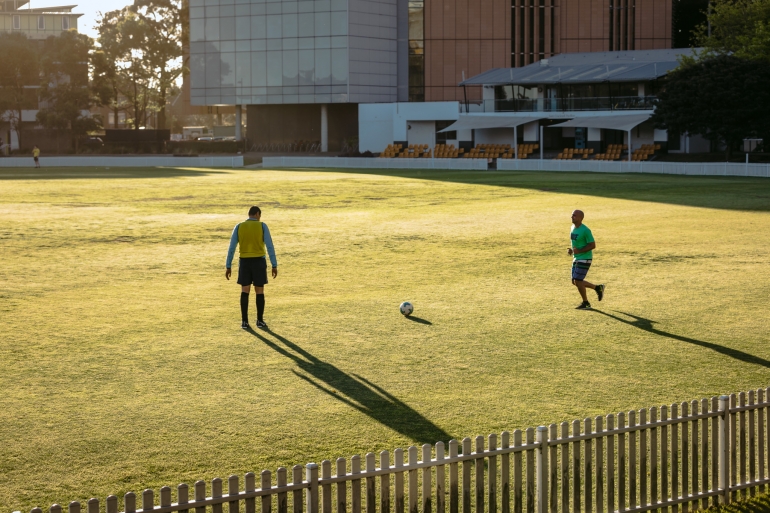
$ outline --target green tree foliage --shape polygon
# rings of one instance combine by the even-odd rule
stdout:
[[[148,107],[152,93],[153,71],[147,60],[147,49],[154,35],[145,21],[134,10],[132,5],[119,10],[112,11],[103,15],[97,28],[99,34],[98,41],[114,69],[117,92],[114,101],[120,101],[120,95],[125,98],[127,105],[128,121],[133,124],[135,130],[146,124]]]
[[[180,4],[175,0],[136,0],[134,6],[137,12],[155,36],[149,39],[149,43],[146,54],[148,63],[154,71],[157,99],[155,107],[158,113],[157,121],[157,128],[166,129],[166,103],[168,94],[183,71],[182,62],[182,38],[183,14],[188,10],[180,8]]]
[[[42,106],[37,115],[37,121],[46,128],[58,130],[71,130],[76,151],[78,138],[99,127],[97,120],[91,116],[89,110],[95,101],[88,79],[89,55],[94,43],[88,36],[67,30],[57,37],[49,37],[44,43],[40,61],[43,81],[40,91]]]
[[[708,23],[701,25],[698,30],[696,39],[699,45],[705,48],[709,54],[731,54],[745,59],[770,61],[770,0],[712,0],[708,16]]]
[[[0,69],[0,112],[10,124],[12,129],[17,133],[19,144],[22,143],[22,111],[37,108],[37,101],[36,90],[27,86],[37,86],[40,82],[40,78],[37,52],[33,42],[28,39],[24,34],[16,32],[9,33],[1,32],[0,37],[0,53],[2,57]]]
[[[101,100],[113,110],[116,120],[119,111],[124,110],[129,113],[129,119],[135,129],[147,124],[150,112],[158,112],[158,128],[165,128],[165,107],[168,95],[175,81],[182,72],[182,10],[178,0],[138,0],[123,9],[109,12],[103,15],[97,28],[99,33],[99,54],[95,61],[95,77]]]
[[[770,63],[760,62],[728,55],[717,55],[686,63],[668,74],[666,89],[659,94],[659,101],[652,119],[659,128],[664,128],[672,132],[701,134],[714,143],[723,142],[726,146],[726,152],[729,159],[731,150],[739,146],[745,137],[770,137],[770,89],[767,85],[770,81]]]

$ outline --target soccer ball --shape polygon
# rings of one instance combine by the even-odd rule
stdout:
[[[400,312],[405,316],[409,316],[414,310],[414,309],[413,305],[409,302],[402,302],[400,306]]]

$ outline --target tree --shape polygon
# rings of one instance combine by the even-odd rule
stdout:
[[[744,138],[770,136],[770,90],[767,86],[770,81],[770,63],[754,61],[727,55],[718,55],[684,63],[680,67],[668,74],[665,90],[660,93],[653,120],[658,128],[663,128],[672,132],[700,134],[714,143],[723,142],[726,147],[726,158],[730,157],[731,150],[740,145]]]
[[[40,74],[37,55],[32,41],[28,40],[25,34],[17,32],[6,33],[2,32],[0,36],[0,55],[2,55],[2,71],[0,71],[0,115],[10,123],[12,131],[16,131],[20,148],[22,143],[22,110],[36,109],[38,105],[36,90],[27,86],[37,86],[40,82]]]
[[[700,45],[707,50],[707,55],[731,54],[744,59],[770,61],[770,0],[712,0],[709,10],[707,23],[701,25],[698,30],[696,39]]]
[[[154,33],[155,37],[149,38],[146,50],[147,62],[155,72],[157,96],[156,110],[158,111],[158,122],[156,128],[166,129],[166,104],[168,94],[183,70],[182,61],[182,36],[183,14],[187,11],[182,9],[176,0],[136,0],[134,4],[137,13]]]
[[[37,114],[37,121],[46,128],[57,130],[71,130],[76,152],[78,138],[99,127],[99,123],[90,114],[89,110],[94,103],[94,98],[88,82],[88,68],[89,54],[94,44],[88,36],[67,30],[57,37],[50,37],[44,42],[41,61],[43,81],[40,91],[40,98],[44,104]]]
[[[183,13],[178,0],[136,0],[133,4],[120,10],[109,12],[103,15],[97,28],[99,33],[99,49],[95,60],[94,77],[102,102],[111,106],[117,123],[118,112],[124,109],[127,113],[136,130],[148,121],[148,110],[157,111],[157,128],[164,128],[166,123],[166,105],[169,92],[182,71],[182,31]]]
[[[98,42],[109,63],[104,77],[108,77],[113,73],[110,69],[114,64],[115,93],[113,98],[114,102],[120,102],[122,95],[126,100],[126,110],[129,115],[129,120],[137,130],[146,123],[148,106],[152,93],[153,70],[149,62],[147,62],[149,41],[155,36],[148,24],[134,11],[132,5],[119,10],[109,12],[103,15],[97,28],[99,35]]]

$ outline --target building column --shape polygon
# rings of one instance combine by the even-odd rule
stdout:
[[[321,108],[321,152],[328,152],[328,118],[327,105],[322,103]]]
[[[631,142],[632,138],[632,130],[628,130],[628,162],[632,162],[632,146]]]
[[[237,142],[242,140],[242,105],[235,105],[235,138]]]
[[[539,142],[540,156],[540,160],[544,160],[544,126],[540,126]]]

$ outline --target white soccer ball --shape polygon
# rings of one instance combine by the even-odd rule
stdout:
[[[405,316],[409,316],[414,310],[414,309],[413,305],[409,302],[402,302],[400,306],[400,312]]]

